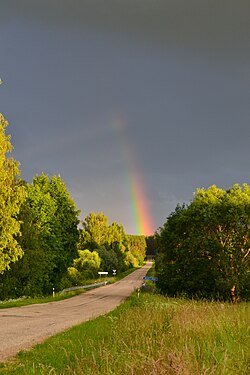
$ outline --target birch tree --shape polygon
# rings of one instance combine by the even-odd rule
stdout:
[[[7,269],[8,269],[11,263],[16,261],[24,255],[21,246],[17,243],[17,238],[20,234],[20,223],[17,218],[21,205],[25,198],[25,188],[19,178],[20,174],[19,163],[12,158],[8,158],[6,155],[11,152],[13,148],[11,142],[10,136],[5,133],[8,123],[2,114],[0,114],[0,275]]]

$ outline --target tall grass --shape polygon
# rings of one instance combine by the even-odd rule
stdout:
[[[183,374],[187,375],[214,374],[237,375],[248,374],[250,370],[250,303],[243,303],[234,306],[226,303],[192,301],[183,299],[172,299],[150,293],[141,293],[139,297],[135,294],[113,312],[107,315],[85,323],[63,333],[52,337],[29,352],[22,352],[12,361],[1,366],[0,374],[48,374],[52,375],[63,374],[95,375],[102,374],[124,375]]]

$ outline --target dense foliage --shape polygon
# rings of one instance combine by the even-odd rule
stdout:
[[[48,176],[42,175],[34,178],[31,184],[26,183],[27,198],[21,207],[19,215],[21,222],[21,231],[22,235],[18,241],[24,253],[23,257],[16,263],[12,265],[9,271],[5,273],[1,279],[0,290],[2,297],[14,297],[22,295],[38,295],[51,293],[53,288],[59,289],[61,280],[67,271],[73,260],[77,256],[78,232],[78,212],[61,178],[55,176],[50,180]]]
[[[82,283],[84,279],[97,277],[99,271],[104,271],[112,275],[114,271],[117,273],[125,270],[131,267],[137,267],[143,263],[146,253],[146,242],[144,236],[139,236],[127,235],[124,230],[123,226],[114,222],[109,226],[108,219],[102,212],[96,213],[91,212],[82,223],[82,228],[80,231],[80,235],[78,247],[78,256],[74,261],[72,266],[68,268],[68,284],[72,283],[77,284]]]
[[[208,189],[197,189],[193,200],[189,205],[177,206],[175,211],[171,214],[157,235],[158,255],[156,261],[156,266],[159,279],[158,285],[162,292],[172,295],[185,293],[189,296],[195,296],[226,299],[230,298],[234,303],[239,297],[247,299],[250,295],[250,240],[249,236],[250,224],[250,187],[245,183],[243,186],[235,185],[230,189],[225,191],[213,185]]]
[[[19,163],[12,158],[7,158],[6,154],[12,151],[11,138],[4,133],[8,124],[3,115],[0,113],[0,276],[0,299],[14,298],[22,296],[35,296],[51,294],[53,290],[59,290],[65,287],[81,283],[90,278],[96,278],[99,271],[105,271],[111,274],[142,265],[146,254],[146,242],[144,236],[126,236],[123,226],[114,222],[109,226],[108,219],[103,213],[90,213],[82,223],[82,229],[78,228],[79,221],[78,217],[79,213],[64,183],[59,176],[50,177],[46,175],[35,176],[31,184],[20,179]]]
[[[0,275],[7,269],[8,269],[11,263],[17,261],[23,254],[22,249],[17,240],[17,238],[20,234],[20,223],[17,217],[20,207],[20,206],[25,198],[25,190],[18,178],[20,174],[19,167],[19,163],[12,158],[7,158],[6,154],[12,151],[12,146],[10,140],[10,136],[6,135],[5,132],[8,123],[0,112]]]
[[[131,253],[135,258],[137,261],[139,265],[143,265],[144,260],[145,260],[147,245],[145,236],[141,235],[128,235],[128,243],[129,249]]]
[[[146,253],[147,257],[155,257],[156,253],[157,245],[155,235],[151,235],[146,237]]]

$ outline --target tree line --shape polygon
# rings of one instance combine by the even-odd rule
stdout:
[[[229,189],[224,190],[213,185],[207,189],[197,189],[190,204],[177,205],[175,211],[171,213],[156,235],[158,254],[156,258],[156,268],[159,279],[158,286],[162,293],[173,296],[178,295],[186,295],[190,297],[211,298],[225,300],[231,299],[233,303],[240,299],[250,299],[250,267],[249,263],[250,255],[250,186],[246,184],[240,185],[236,184]]]
[[[87,279],[96,277],[98,271],[121,272],[131,267],[137,267],[143,264],[146,254],[155,255],[156,273],[158,277],[158,288],[161,292],[172,296],[185,295],[191,297],[237,300],[250,298],[250,186],[246,184],[241,185],[236,184],[225,191],[213,185],[207,189],[197,189],[190,204],[177,205],[175,211],[170,214],[161,228],[153,236],[147,237],[126,234],[122,225],[115,222],[109,224],[108,219],[102,212],[89,214],[83,221],[79,220],[80,212],[77,208],[60,176],[50,177],[46,175],[35,176],[31,183],[22,180],[18,162],[12,158],[7,156],[12,150],[10,135],[6,135],[7,121],[0,113],[0,299],[25,296],[45,295],[69,286],[82,284]]]
[[[24,296],[32,296],[51,294],[53,289],[60,290],[66,287],[83,283],[87,279],[97,277],[98,271],[119,272],[142,265],[146,254],[146,237],[126,234],[122,225],[115,222],[109,225],[107,217],[102,213],[91,213],[82,221],[78,220],[80,213],[60,176],[50,177],[44,174],[34,177],[31,183],[22,180],[18,162],[6,155],[13,150],[10,137],[6,134],[7,122],[2,114],[0,114],[0,299],[13,298]]]

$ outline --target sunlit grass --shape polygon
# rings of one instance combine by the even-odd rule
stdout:
[[[69,298],[76,295],[80,293],[79,291],[72,291],[74,292],[66,293],[59,293],[54,295],[56,296],[38,297],[31,298],[26,296],[16,299],[11,299],[3,301],[0,301],[0,309],[6,308],[19,307],[34,304],[48,303],[49,302],[57,301]]]
[[[93,375],[104,374],[124,375],[181,374],[193,375],[204,374],[216,374],[235,375],[248,374],[250,369],[250,303],[242,303],[235,306],[225,303],[192,301],[183,299],[172,299],[154,294],[142,293],[138,297],[137,292],[112,313],[83,324],[47,340],[29,352],[21,352],[13,361],[2,365],[0,372],[4,374],[89,374]]]

